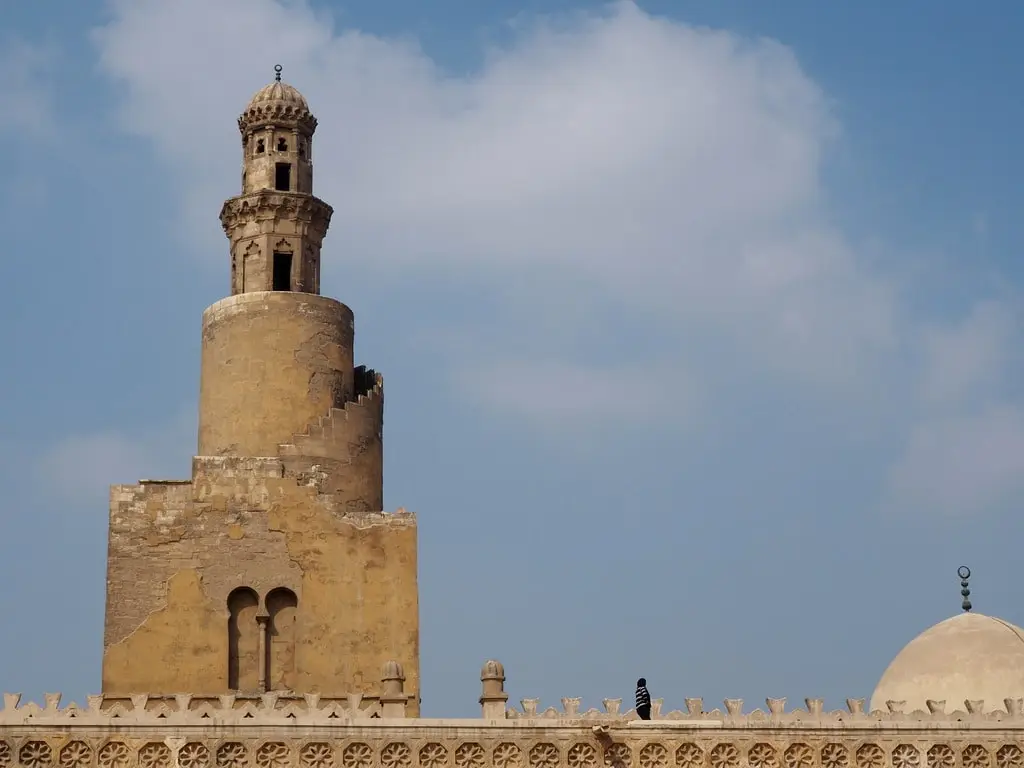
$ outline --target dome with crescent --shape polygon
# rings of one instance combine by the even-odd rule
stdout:
[[[1001,619],[968,611],[944,620],[921,633],[904,647],[886,669],[872,695],[870,709],[888,711],[887,701],[902,702],[903,712],[928,711],[928,701],[945,702],[945,711],[966,711],[966,701],[985,701],[985,711],[1004,708],[1004,700],[1024,697],[1024,630]]]
[[[287,126],[297,126],[310,136],[315,130],[317,122],[311,112],[304,96],[294,87],[281,81],[281,69],[279,64],[275,69],[275,80],[262,88],[253,95],[239,119],[239,127],[243,134],[256,128],[268,125]]]

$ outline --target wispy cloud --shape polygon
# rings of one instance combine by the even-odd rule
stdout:
[[[222,236],[211,213],[236,187],[239,146],[233,123],[247,95],[269,80],[273,63],[284,63],[286,79],[303,89],[320,121],[315,150],[317,192],[336,208],[329,242],[366,274],[414,288],[426,278],[453,286],[464,280],[485,300],[486,344],[456,343],[441,351],[459,387],[481,402],[540,424],[556,420],[567,428],[634,409],[632,416],[689,425],[694,393],[700,393],[702,410],[738,420],[737,391],[774,390],[792,399],[824,401],[849,425],[875,424],[890,435],[895,467],[891,486],[910,504],[919,479],[948,468],[951,454],[934,446],[962,432],[976,446],[1011,447],[1024,436],[1012,402],[993,399],[1018,353],[1006,333],[1016,300],[978,296],[966,326],[956,327],[910,300],[899,278],[865,257],[834,223],[822,177],[823,159],[841,134],[826,97],[784,45],[698,28],[647,14],[629,1],[555,20],[518,18],[513,43],[490,52],[480,71],[451,77],[411,43],[340,29],[299,3],[250,0],[117,1],[111,23],[95,33],[104,71],[122,85],[122,124],[152,142],[182,191],[184,219],[203,253],[223,253]],[[1011,491],[1007,471],[973,473],[956,502],[965,509],[978,509]],[[177,41],[188,38],[191,55],[182,59]],[[639,396],[622,400],[627,382]],[[563,328],[572,325],[571,355]]]

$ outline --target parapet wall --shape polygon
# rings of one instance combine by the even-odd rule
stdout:
[[[863,714],[851,721],[782,723],[769,717],[728,715],[699,721],[595,721],[582,717],[495,719],[429,719],[394,717],[384,699],[365,705],[358,698],[346,703],[307,695],[302,703],[266,694],[257,707],[226,695],[215,708],[206,699],[197,703],[186,694],[156,700],[144,695],[132,697],[130,707],[106,701],[108,697],[90,697],[88,709],[59,708],[59,696],[47,696],[46,707],[18,706],[17,697],[7,694],[0,715],[0,768],[357,768],[719,768],[1020,768],[1024,763],[1024,725],[1018,715],[1005,720],[976,713],[965,719],[924,723],[904,717],[876,719]]]
[[[621,699],[604,699],[604,711],[579,712],[580,698],[562,698],[562,709],[539,712],[538,699],[523,699],[521,711],[507,710],[503,667],[492,660],[481,671],[480,719],[410,718],[412,697],[405,693],[401,664],[384,663],[378,696],[322,697],[316,694],[200,697],[189,694],[89,697],[87,709],[71,705],[61,710],[59,694],[47,695],[45,706],[19,705],[19,695],[5,694],[0,717],[0,768],[327,768],[719,768],[1024,768],[1024,719],[1019,698],[1002,701],[1005,710],[985,711],[984,702],[965,702],[965,711],[946,712],[942,702],[929,702],[929,712],[904,713],[891,701],[888,712],[864,713],[862,699],[848,699],[848,712],[824,712],[820,699],[806,699],[807,710],[785,711],[785,699],[766,699],[767,710],[743,714],[741,699],[726,699],[724,711],[704,712],[702,699],[686,699],[687,711],[661,715],[662,701],[653,702],[653,720],[641,721],[631,712],[620,714]]]
[[[332,695],[278,691],[256,694],[231,693],[216,695],[178,693],[102,694],[88,697],[85,709],[73,703],[61,708],[61,693],[46,694],[44,705],[21,703],[21,693],[3,693],[0,727],[31,724],[66,725],[140,725],[183,724],[217,726],[336,724],[373,719],[388,720],[403,719],[408,726],[447,723],[478,727],[484,723],[508,729],[586,727],[599,734],[618,727],[702,731],[818,730],[851,732],[944,730],[1017,731],[1024,740],[1024,698],[1008,698],[998,703],[967,699],[961,708],[929,699],[927,711],[904,712],[903,702],[887,701],[887,711],[865,711],[863,698],[846,699],[846,710],[825,711],[822,698],[805,698],[805,708],[786,710],[786,698],[766,698],[766,709],[743,712],[743,699],[724,699],[724,709],[705,710],[702,698],[685,698],[686,709],[665,713],[663,699],[653,699],[651,720],[641,721],[634,710],[622,711],[620,698],[602,699],[603,709],[581,710],[581,697],[563,697],[560,706],[541,709],[539,698],[522,698],[519,710],[507,706],[504,670],[499,661],[487,661],[481,672],[480,719],[418,718],[416,695],[407,688],[404,665],[392,660],[383,663],[375,692]],[[1023,768],[1024,760],[1019,764],[998,768]]]

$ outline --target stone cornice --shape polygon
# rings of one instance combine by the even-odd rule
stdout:
[[[311,137],[314,133],[318,124],[316,119],[309,110],[292,105],[272,102],[251,107],[237,119],[240,132],[244,135],[260,128],[267,127],[295,127],[305,134]]]
[[[223,205],[220,215],[222,226],[229,238],[237,228],[253,221],[274,220],[291,220],[305,223],[312,234],[317,234],[321,240],[329,225],[334,209],[327,203],[312,195],[271,190],[261,190],[254,193],[228,199]]]

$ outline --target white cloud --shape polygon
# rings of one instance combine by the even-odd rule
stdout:
[[[225,245],[215,217],[222,199],[237,193],[240,146],[234,122],[248,95],[270,80],[273,63],[283,63],[285,79],[301,88],[320,121],[315,150],[317,193],[336,207],[327,251],[395,283],[430,277],[452,283],[468,278],[493,301],[487,345],[455,343],[447,362],[478,400],[543,423],[554,413],[573,424],[609,415],[624,364],[649,371],[641,398],[686,424],[694,392],[702,392],[701,408],[731,409],[713,383],[731,377],[753,387],[780,386],[830,399],[856,423],[882,422],[909,439],[892,487],[908,498],[929,467],[943,467],[952,460],[935,442],[961,431],[979,447],[988,439],[1010,446],[1016,422],[997,430],[992,412],[979,418],[976,401],[999,388],[1009,306],[981,303],[966,326],[951,330],[914,310],[894,276],[878,271],[833,224],[821,175],[823,158],[840,134],[827,99],[783,44],[697,28],[647,14],[629,1],[551,21],[519,22],[513,43],[490,51],[481,70],[460,77],[444,73],[414,44],[336,28],[302,4],[260,0],[115,0],[111,22],[96,34],[103,69],[123,85],[122,125],[151,140],[182,190],[188,231],[223,269]],[[1010,472],[975,470],[962,486],[979,500],[1004,494]],[[557,399],[533,397],[536,370],[559,382]],[[567,355],[557,296],[564,296],[566,322],[585,340]],[[624,326],[636,330],[629,348],[610,342]],[[869,390],[886,402],[872,411],[863,393]],[[526,337],[534,341],[528,360],[519,353]],[[664,396],[682,388],[689,397]]]
[[[289,80],[302,86],[321,122],[316,151],[317,191],[335,206],[333,242],[370,269],[473,270],[494,276],[527,271],[571,291],[581,278],[587,280],[591,301],[657,311],[667,324],[708,328],[761,350],[770,366],[817,380],[845,382],[893,341],[891,289],[862,267],[827,221],[819,178],[821,155],[837,131],[823,96],[785,47],[770,41],[750,41],[653,17],[625,1],[559,26],[539,22],[526,28],[513,47],[492,51],[482,71],[463,78],[447,77],[411,45],[349,31],[338,34],[299,4],[286,11],[272,0],[185,0],[173,3],[115,2],[115,21],[97,34],[105,70],[128,85],[123,119],[133,130],[149,136],[179,175],[195,229],[210,240],[206,252],[224,251],[213,212],[234,189],[240,150],[233,123],[248,94],[269,79],[271,62],[263,52],[271,42]],[[183,58],[173,39],[190,39],[190,55]]]

